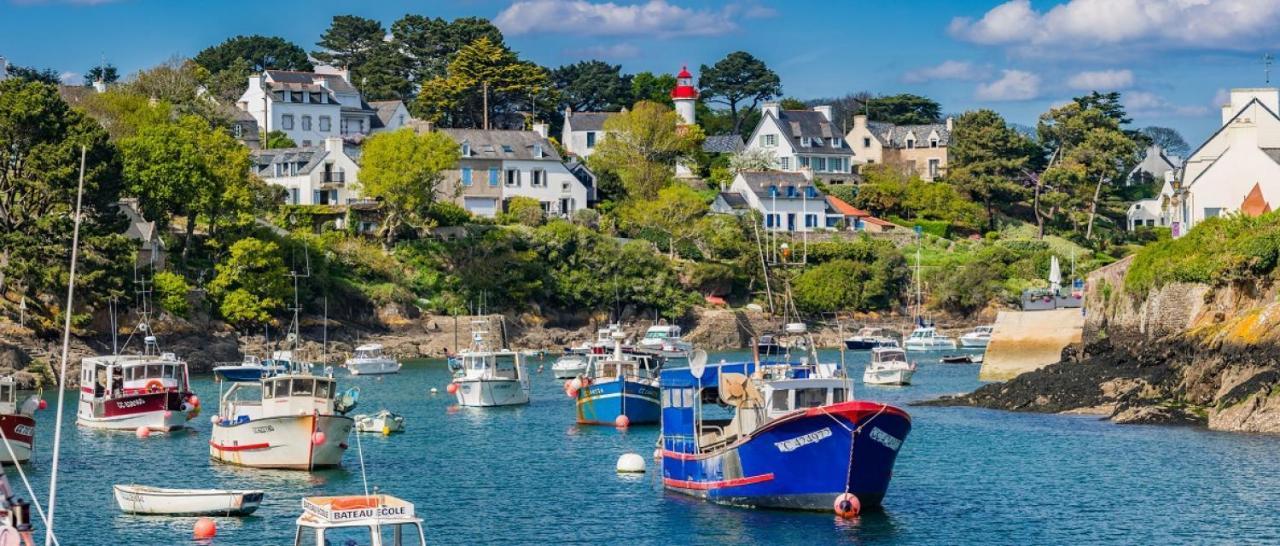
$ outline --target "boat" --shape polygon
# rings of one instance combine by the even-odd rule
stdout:
[[[287,371],[292,358],[291,351],[275,351],[272,359],[264,361],[255,355],[245,355],[242,362],[234,364],[223,364],[213,368],[216,379],[223,381],[257,381],[264,377]]]
[[[685,357],[694,349],[692,343],[683,340],[680,326],[663,323],[659,323],[650,327],[639,341],[637,349],[667,357]]]
[[[692,359],[688,368],[664,369],[661,373],[662,406],[661,445],[663,486],[668,490],[726,504],[753,507],[830,511],[837,497],[848,492],[856,496],[864,509],[879,507],[886,493],[896,457],[911,428],[911,417],[899,408],[876,402],[852,400],[850,383],[840,366],[805,359],[799,361],[723,362],[709,366],[704,359]]]
[[[575,399],[577,424],[616,425],[621,416],[626,416],[628,424],[656,424],[660,418],[660,392],[657,377],[661,366],[660,359],[648,354],[626,351],[619,340],[612,355],[589,355],[585,372],[579,377]]]
[[[154,431],[171,431],[185,427],[189,419],[194,418],[199,412],[199,400],[190,390],[187,364],[169,352],[160,353],[154,336],[146,335],[143,355],[118,355],[87,357],[82,359],[77,424],[88,428],[133,431],[141,427]]]
[[[113,486],[115,499],[122,512],[133,514],[183,516],[247,516],[256,511],[263,500],[264,492],[260,490],[179,489],[171,489],[137,485],[117,485]]]
[[[863,383],[871,385],[909,385],[916,368],[915,364],[908,362],[905,351],[901,348],[891,347],[878,347],[871,350],[871,362],[864,368]]]
[[[993,329],[993,326],[978,326],[960,336],[959,340],[961,347],[972,348],[986,348],[990,341]]]
[[[552,372],[555,379],[570,379],[576,377],[585,371],[587,363],[587,355],[576,353],[567,353],[558,358],[552,365]]]
[[[358,346],[355,350],[353,356],[345,361],[344,365],[352,375],[372,375],[395,374],[401,369],[401,365],[398,361],[383,354],[383,345],[374,343]]]
[[[889,331],[883,328],[875,327],[863,327],[857,334],[845,339],[844,343],[847,350],[852,350],[861,351],[870,350],[876,347],[887,347],[898,346],[897,339],[890,335]]]
[[[955,364],[960,364],[981,363],[983,360],[983,354],[953,354],[951,355],[945,355],[940,358],[940,363]]]
[[[291,544],[295,546],[338,546],[352,544],[379,546],[424,546],[426,541],[422,526],[423,520],[415,515],[414,505],[402,499],[384,494],[368,495],[303,497],[302,502],[302,513],[297,519],[295,537]]]
[[[950,349],[956,349],[957,345],[956,340],[948,336],[938,333],[935,327],[931,325],[921,325],[914,330],[903,342],[903,346],[906,350],[915,351],[930,351]]]
[[[8,447],[0,447],[0,463],[5,464],[24,463],[29,461],[33,453],[36,422],[34,416],[39,407],[40,401],[38,395],[32,395],[19,404],[17,384],[13,376],[0,377],[0,431],[7,442]]]
[[[404,431],[404,417],[400,415],[384,409],[372,415],[358,415],[354,417],[356,432],[365,432],[380,433],[386,435]]]
[[[486,344],[486,332],[479,328],[473,330],[473,343],[471,349],[458,352],[454,376],[449,390],[454,393],[460,406],[469,407],[489,407],[528,404],[530,396],[530,381],[520,353],[509,349],[489,350]]]
[[[756,349],[759,355],[765,356],[784,355],[787,351],[786,347],[782,345],[773,333],[763,333],[757,342]]]
[[[309,470],[340,465],[343,454],[348,446],[346,442],[353,425],[353,419],[345,415],[355,407],[359,391],[353,388],[338,397],[336,379],[296,370],[289,373],[267,377],[256,383],[236,382],[221,395],[219,411],[209,441],[210,457],[217,462],[247,467]]]

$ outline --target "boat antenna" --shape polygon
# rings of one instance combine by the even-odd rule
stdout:
[[[293,313],[293,317],[291,327],[293,339],[293,351],[296,353],[300,351],[300,322],[299,281],[300,278],[309,278],[311,274],[309,259],[309,250],[304,245],[304,270],[301,274],[295,269],[291,270],[288,275],[292,279],[294,300],[291,309]],[[291,366],[296,362],[296,358],[291,358]]]
[[[45,544],[51,546],[55,544],[54,531],[57,485],[65,392],[71,323],[78,256],[79,233],[82,219],[81,215],[87,147],[82,144],[81,152],[79,178],[73,227],[73,237],[68,282],[67,300],[64,309],[64,326],[62,350],[60,361],[58,392],[49,489]]]
[[[109,300],[110,318],[110,325],[112,332],[112,356],[119,355],[118,338],[117,297],[113,295]]]

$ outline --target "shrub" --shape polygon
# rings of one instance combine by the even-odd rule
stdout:
[[[432,204],[428,212],[428,218],[436,223],[437,226],[456,226],[466,224],[471,218],[471,214],[464,208],[454,203],[445,201],[437,201]]]
[[[1140,293],[1174,282],[1188,282],[1215,285],[1244,281],[1256,281],[1273,274],[1280,260],[1280,212],[1273,212],[1256,217],[1238,216],[1211,218],[1202,222],[1184,236],[1151,244],[1139,251],[1125,276],[1124,285],[1126,290]]]
[[[509,199],[506,204],[506,211],[502,213],[500,221],[505,224],[520,224],[533,227],[541,226],[546,220],[545,213],[540,202],[532,198],[521,196],[517,196]]]

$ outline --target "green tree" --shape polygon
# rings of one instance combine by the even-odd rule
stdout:
[[[656,198],[660,190],[672,182],[677,161],[690,157],[699,149],[704,136],[697,126],[679,127],[679,116],[672,110],[660,104],[644,101],[638,103],[628,112],[610,117],[603,126],[610,137],[601,141],[588,161],[594,170],[611,172],[617,175],[630,197],[645,200]]]
[[[1033,206],[1041,237],[1044,233],[1045,223],[1062,215],[1070,223],[1072,231],[1079,232],[1083,225],[1084,239],[1091,239],[1099,203],[1115,190],[1115,184],[1136,160],[1138,146],[1120,126],[1124,113],[1108,107],[1082,107],[1082,102],[1076,101],[1051,110],[1041,116],[1037,129],[1042,146],[1051,151],[1049,164],[1037,179],[1034,189]]]
[[[265,140],[264,147],[269,149],[292,148],[297,147],[296,142],[291,139],[285,132],[278,130],[274,130],[267,133]]]
[[[838,258],[807,269],[797,277],[792,285],[792,295],[796,306],[801,312],[818,313],[850,310],[863,312],[890,308],[898,298],[905,269],[900,255],[894,256],[890,253],[880,253],[871,260],[859,260]]]
[[[170,271],[159,271],[154,274],[153,280],[157,299],[157,304],[166,311],[180,317],[188,317],[190,309],[188,298],[190,287],[183,276]]]
[[[869,120],[898,124],[920,124],[937,123],[941,118],[941,107],[937,102],[925,97],[911,94],[898,94],[868,98],[859,113],[866,113]]]
[[[158,101],[168,103],[177,114],[196,115],[212,124],[225,126],[230,123],[225,110],[204,92],[204,84],[211,76],[209,72],[199,65],[182,59],[172,59],[159,65],[137,73],[122,87],[124,92],[136,94]]]
[[[389,247],[394,244],[398,233],[405,226],[425,226],[443,171],[455,167],[460,155],[458,144],[442,132],[416,133],[413,129],[405,128],[395,131],[376,134],[366,140],[363,147],[360,183],[363,195],[381,200],[385,217],[382,226],[385,244]]]
[[[112,84],[119,80],[119,76],[117,68],[113,65],[109,63],[104,63],[90,68],[84,75],[84,85],[87,87],[92,87],[94,83],[100,80],[105,84]]]
[[[326,29],[317,45],[320,49],[312,52],[314,58],[331,66],[348,68],[354,71],[365,64],[373,53],[384,41],[386,30],[379,21],[352,15],[339,15],[333,17],[330,27]]]
[[[515,196],[506,201],[506,211],[502,216],[503,223],[516,223],[533,227],[540,226],[546,222],[546,216],[541,203],[537,199],[523,196]]]
[[[132,136],[141,128],[169,122],[172,116],[172,108],[165,102],[152,101],[147,97],[118,88],[114,88],[102,93],[88,94],[78,105],[82,110],[98,121],[115,141]]]
[[[698,84],[703,100],[723,105],[727,107],[733,120],[733,133],[742,134],[742,121],[740,110],[753,111],[763,102],[782,94],[780,78],[760,60],[744,51],[737,51],[730,54],[712,66],[701,65]],[[739,107],[745,103],[745,107]]]
[[[395,44],[409,60],[409,72],[413,82],[424,82],[433,78],[447,76],[447,66],[459,50],[481,38],[487,38],[492,44],[504,44],[502,32],[486,19],[477,17],[463,17],[451,21],[409,14],[394,22],[391,28]]]
[[[808,109],[807,103],[799,99],[792,97],[785,97],[779,103],[779,108],[783,110],[804,110]]]
[[[669,107],[673,106],[670,94],[676,83],[676,78],[670,74],[656,74],[646,71],[630,76],[631,96],[634,101],[648,101],[663,104]]]
[[[9,65],[7,71],[10,78],[30,82],[43,83],[55,86],[61,84],[59,71],[50,68],[41,69],[33,67],[28,67],[16,65]]]
[[[313,71],[314,67],[303,48],[280,37],[256,35],[238,35],[216,45],[208,47],[198,53],[192,60],[213,74],[229,70],[237,72],[248,69],[246,74],[268,70]],[[245,82],[243,77],[239,83],[243,86]]]
[[[290,290],[288,272],[276,243],[255,238],[244,238],[231,245],[228,258],[216,264],[216,275],[208,286],[209,293],[219,304],[220,315],[230,323],[243,327],[264,324],[270,321],[273,314],[283,309]]]
[[[630,78],[621,74],[621,65],[613,65],[597,60],[590,60],[561,66],[551,71],[551,79],[561,98],[562,104],[576,111],[617,111],[632,104],[631,83]]]
[[[395,45],[383,42],[371,51],[366,62],[351,73],[352,78],[366,98],[373,100],[390,100],[409,99],[412,93],[412,84],[409,79],[410,61]]]
[[[497,113],[515,113],[535,105],[543,112],[553,109],[555,104],[555,93],[546,70],[535,64],[520,60],[515,53],[484,36],[458,51],[448,66],[447,76],[434,78],[423,83],[416,102],[411,106],[416,117],[454,127],[483,127],[486,119],[492,120]]]
[[[965,113],[955,120],[948,156],[948,179],[962,188],[974,199],[982,203],[985,208],[989,229],[995,230],[997,210],[1023,201],[1029,195],[1023,183],[1037,166],[1037,157],[1041,152],[1034,142],[1011,128],[996,112],[984,109]]]
[[[709,208],[702,196],[684,184],[674,184],[661,189],[654,199],[632,199],[618,211],[623,227],[638,236],[649,235],[666,245],[669,258],[675,258],[677,245],[692,241],[698,233],[698,220],[707,214]]]

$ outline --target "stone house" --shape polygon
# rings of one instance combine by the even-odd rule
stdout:
[[[864,165],[882,163],[898,166],[909,175],[917,175],[928,181],[933,181],[945,175],[947,164],[947,152],[953,127],[953,118],[948,118],[942,123],[914,125],[901,125],[869,121],[866,115],[857,113],[854,117],[854,126],[846,136],[857,157],[857,163]]]

